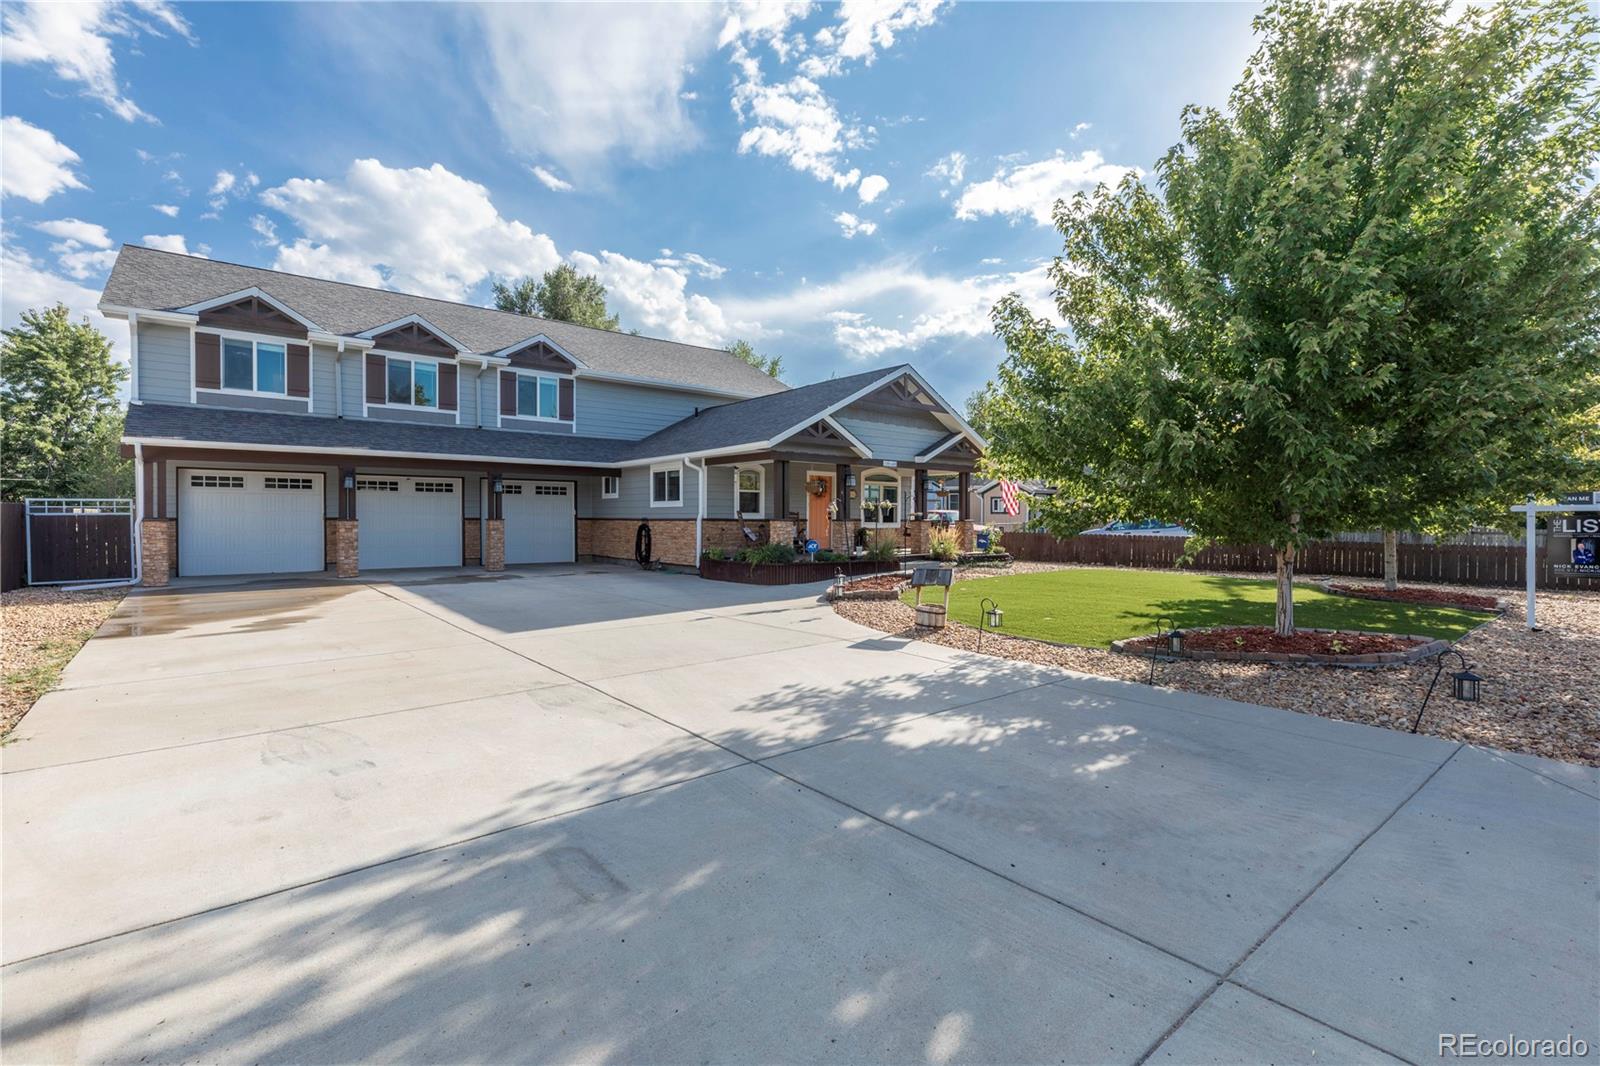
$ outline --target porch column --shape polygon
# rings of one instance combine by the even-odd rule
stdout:
[[[486,571],[500,571],[504,569],[505,536],[503,514],[503,493],[495,491],[497,484],[503,484],[503,473],[497,470],[488,470],[488,486],[486,512],[483,522],[483,552],[482,565]]]
[[[971,520],[971,501],[970,497],[971,483],[971,476],[969,471],[961,471],[958,476],[958,482],[959,500],[958,507],[959,519],[964,520]]]
[[[769,519],[785,519],[788,515],[788,488],[789,462],[785,460],[776,460],[773,465],[773,474],[769,488],[772,499],[768,511]]]
[[[928,510],[928,469],[919,467],[914,470],[915,497],[914,506],[908,509],[908,514],[914,514],[920,517],[925,517]]]
[[[338,578],[353,578],[359,576],[359,528],[357,514],[356,470],[353,465],[339,468],[338,517],[328,523],[329,542],[326,549],[332,560]]]
[[[830,523],[830,534],[831,546],[834,550],[848,552],[853,548],[854,529],[849,519],[848,489],[846,483],[851,469],[850,464],[836,464],[835,481],[835,492],[837,508],[837,518]]]

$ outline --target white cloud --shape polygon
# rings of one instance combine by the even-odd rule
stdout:
[[[180,210],[177,205],[165,204],[153,204],[152,209],[170,218],[174,218],[178,216]]]
[[[862,203],[870,203],[876,200],[889,186],[888,180],[881,175],[874,174],[866,177],[861,180],[858,190],[859,198]]]
[[[209,192],[213,196],[227,193],[234,188],[238,180],[235,174],[227,170],[219,170]]]
[[[932,25],[937,19],[943,0],[843,0],[839,7],[839,19],[836,29],[822,31],[830,34],[828,40],[836,44],[836,54],[845,59],[858,59],[870,65],[878,50],[885,50],[895,45],[895,34]]]
[[[1008,292],[1019,292],[1036,313],[1054,315],[1052,288],[1045,263],[1021,271],[965,276],[927,275],[908,260],[896,259],[847,274],[828,284],[802,285],[780,296],[723,302],[726,315],[759,320],[768,330],[805,329],[820,321],[828,321],[833,341],[853,360],[871,360],[891,351],[915,351],[937,341],[986,336],[993,330],[988,316],[995,303]]]
[[[277,246],[279,242],[277,237],[275,222],[263,215],[257,214],[250,217],[251,228],[262,238],[262,243],[271,246]]]
[[[1086,122],[1078,122],[1072,129],[1069,134],[1072,139],[1076,139],[1083,133],[1092,128],[1092,123]]]
[[[96,248],[109,248],[113,243],[105,227],[73,218],[67,218],[36,223],[34,227],[42,232],[58,238],[64,242],[72,242],[76,246],[86,246]]]
[[[63,270],[72,277],[80,280],[103,274],[111,269],[119,252],[115,249],[94,250],[69,248],[64,245],[52,245],[52,250],[58,253],[58,262]]]
[[[961,151],[954,151],[939,159],[924,175],[933,178],[952,187],[960,184],[964,178],[968,158]],[[940,191],[941,198],[948,196],[949,189]]]
[[[792,46],[786,36],[792,24],[810,13],[813,5],[809,0],[736,0],[728,6],[728,14],[719,35],[717,44],[720,49],[741,40],[749,42],[765,42],[782,61],[787,59]]]
[[[99,2],[73,3],[48,2],[9,6],[5,16],[3,57],[6,62],[47,64],[59,79],[80,84],[84,95],[101,102],[111,113],[127,121],[155,120],[130,99],[117,77],[112,45],[113,38],[162,37],[172,33],[193,43],[194,38],[186,20],[164,0],[139,0],[133,3]]]
[[[574,186],[569,182],[562,179],[549,170],[542,166],[535,165],[530,167],[531,172],[540,182],[553,191],[563,192],[572,190]]]
[[[618,4],[529,6],[489,3],[460,12],[480,30],[488,61],[481,65],[483,92],[503,133],[518,152],[554,158],[570,173],[593,172],[611,155],[647,163],[657,162],[694,145],[700,137],[680,98],[695,60],[713,48],[717,10],[710,5]]]
[[[25,310],[42,310],[58,303],[66,305],[75,321],[85,318],[112,341],[114,358],[127,363],[129,356],[128,331],[125,323],[108,320],[98,311],[99,291],[73,282],[52,273],[22,249],[7,245],[0,249],[0,274],[4,283],[0,288],[0,323],[9,328],[16,325]]]
[[[579,251],[568,257],[579,272],[596,275],[607,288],[607,302],[630,325],[637,325],[646,334],[666,337],[683,342],[715,347],[724,345],[739,336],[758,336],[761,332],[759,324],[752,322],[730,322],[719,305],[702,295],[687,293],[687,276],[677,268],[646,263],[609,251],[602,251],[598,257]]]
[[[871,236],[877,229],[877,223],[862,220],[852,213],[846,212],[840,212],[834,216],[833,221],[838,224],[844,237],[848,239],[852,238],[859,233]]]
[[[19,118],[7,115],[0,124],[0,194],[17,197],[39,204],[63,189],[81,189],[87,187],[72,168],[81,161],[77,153],[60,142],[48,131],[32,125]]]
[[[144,246],[164,251],[188,255],[197,255],[204,257],[204,246],[199,250],[191,251],[187,246],[185,237],[179,234],[159,235],[152,235],[148,234],[143,236],[142,242]]]
[[[696,253],[674,253],[671,249],[663,248],[660,252],[660,257],[652,261],[655,265],[693,271],[700,277],[712,280],[720,279],[727,272],[726,268]]]
[[[261,194],[264,203],[290,217],[304,234],[280,248],[275,265],[279,269],[460,301],[491,275],[538,275],[561,261],[550,238],[499,214],[483,185],[456,175],[437,163],[429,168],[388,168],[374,158],[354,161],[342,180],[296,178]]]
[[[739,139],[738,152],[780,158],[796,170],[833,183],[837,189],[848,188],[859,180],[859,169],[845,167],[843,156],[848,150],[865,146],[868,134],[860,128],[844,122],[832,102],[816,82],[802,75],[778,84],[765,84],[758,69],[735,85],[732,105],[741,122],[749,126]]]
[[[1138,169],[1106,163],[1098,151],[1088,150],[1075,157],[1058,152],[1050,159],[998,169],[990,180],[970,184],[963,190],[955,205],[955,217],[968,220],[988,215],[1006,215],[1014,220],[1027,215],[1040,225],[1051,225],[1054,202],[1103,183],[1113,186],[1129,173],[1138,174]]]

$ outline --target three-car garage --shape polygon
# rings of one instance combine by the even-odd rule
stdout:
[[[326,568],[325,516],[337,513],[337,473],[307,471],[178,467],[174,472],[176,482],[178,573],[183,576],[319,573]],[[487,478],[359,472],[354,479],[360,571],[462,566],[465,519],[483,513],[491,483]],[[505,479],[500,485],[507,565],[574,561],[576,557],[576,484],[568,480]]]

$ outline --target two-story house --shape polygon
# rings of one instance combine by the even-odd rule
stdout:
[[[641,524],[649,524],[653,560],[693,568],[706,547],[742,547],[748,536],[787,542],[798,537],[843,550],[859,542],[859,530],[917,550],[926,543],[926,526],[908,505],[928,497],[929,478],[958,478],[963,504],[984,442],[910,365],[898,365],[790,389],[724,351],[125,245],[105,286],[100,311],[129,322],[133,363],[123,450],[136,461],[142,579],[157,586],[175,575],[268,574],[472,566],[635,558]]]
[[[1017,514],[1007,513],[1002,484],[997,478],[976,483],[972,486],[973,506],[977,522],[996,527],[1004,531],[1022,531],[1034,528],[1033,500],[1055,495],[1056,489],[1039,480],[1026,480],[1016,483]]]

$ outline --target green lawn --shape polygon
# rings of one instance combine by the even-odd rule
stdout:
[[[1108,646],[1115,639],[1152,633],[1158,616],[1167,616],[1180,628],[1274,624],[1274,587],[1272,582],[1171,571],[1066,569],[956,582],[951,594],[951,619],[977,626],[981,599],[993,597],[1004,611],[1004,633],[1081,646]],[[1486,614],[1454,608],[1379,602],[1332,595],[1304,585],[1295,586],[1295,623],[1309,628],[1352,629],[1457,638],[1486,619]],[[928,590],[923,596],[939,603],[940,590]],[[908,590],[904,598],[909,604],[915,596]]]

